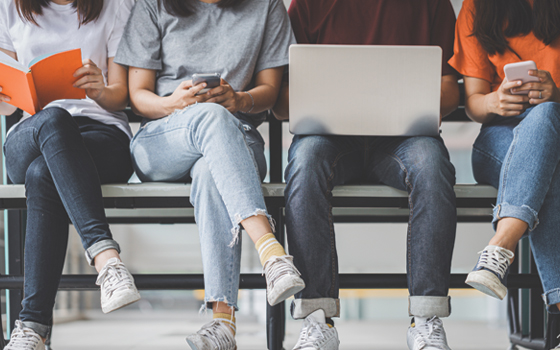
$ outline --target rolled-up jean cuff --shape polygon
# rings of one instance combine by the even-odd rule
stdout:
[[[94,258],[99,254],[104,251],[111,249],[115,249],[119,253],[121,252],[119,244],[115,241],[111,239],[100,241],[94,244],[85,251],[85,255],[88,262],[90,266],[94,266]]]
[[[543,294],[543,299],[545,303],[547,306],[548,311],[553,314],[560,314],[560,310],[558,308],[556,304],[560,303],[560,289],[555,289],[548,291]]]
[[[305,318],[312,313],[317,310],[322,309],[325,313],[325,317],[329,318],[336,317],[340,317],[340,300],[332,298],[315,298],[313,299],[294,299],[291,305],[291,314],[294,319],[301,319]]]
[[[409,315],[413,316],[430,318],[434,316],[441,317],[448,317],[451,312],[451,303],[450,305],[451,298],[448,296],[444,297],[436,296],[409,296]]]
[[[506,202],[503,202],[494,207],[493,212],[493,221],[494,229],[496,229],[498,221],[503,218],[507,217],[516,218],[523,221],[527,223],[530,231],[535,229],[539,223],[538,217],[538,213],[530,207],[526,205],[518,206],[512,205]]]
[[[34,322],[30,321],[23,321],[22,323],[24,328],[29,328],[36,332],[38,334],[43,338],[46,339],[50,331],[51,327],[52,326],[49,326]]]

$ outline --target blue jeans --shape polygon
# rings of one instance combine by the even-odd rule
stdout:
[[[531,108],[518,117],[503,117],[497,116],[489,123],[482,126],[480,133],[474,144],[472,160],[475,179],[480,183],[492,185],[498,189],[497,205],[494,209],[494,227],[500,218],[511,217],[519,219],[527,223],[529,227],[529,236],[535,261],[542,281],[545,301],[551,312],[560,313],[555,304],[560,302],[560,238],[560,166],[560,104],[549,102]]]
[[[407,269],[409,292],[409,315],[424,317],[438,316],[443,317],[450,315],[450,301],[448,295],[451,262],[456,230],[456,210],[453,186],[455,182],[455,171],[443,142],[440,137],[393,137],[295,136],[289,151],[289,162],[286,171],[287,186],[285,195],[287,232],[290,251],[307,287],[296,295],[292,307],[292,316],[297,319],[304,318],[317,309],[323,309],[328,317],[336,317],[340,315],[338,265],[331,202],[333,186],[362,182],[379,183],[409,192],[410,213],[407,243]]]
[[[81,237],[88,261],[92,264],[93,258],[104,250],[113,249],[120,251],[119,246],[112,238],[105,215],[100,184],[126,182],[133,172],[129,152],[129,137],[115,126],[109,126],[85,117],[73,118],[66,110],[58,108],[48,108],[19,124],[9,133],[4,148],[7,174],[14,183],[25,184],[27,203],[27,226],[25,244],[25,275],[23,308],[19,318],[45,338],[52,320],[52,311],[63,267],[67,247],[69,218]]]
[[[151,121],[144,125],[132,140],[131,148],[134,166],[138,176],[143,181],[192,182],[190,199],[195,209],[195,217],[199,230],[203,263],[205,287],[205,305],[210,308],[212,302],[223,302],[237,309],[237,297],[239,284],[241,244],[236,244],[240,238],[240,222],[259,213],[268,217],[260,183],[266,174],[266,161],[264,155],[264,141],[256,129],[248,123],[244,124],[219,104],[203,103],[187,107],[164,118]]]

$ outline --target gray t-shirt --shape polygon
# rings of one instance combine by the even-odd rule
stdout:
[[[210,4],[195,0],[190,1],[195,13],[187,17],[178,17],[168,14],[158,0],[138,0],[127,25],[114,61],[122,65],[157,70],[155,93],[160,96],[171,95],[182,81],[190,80],[194,73],[219,73],[237,92],[251,89],[254,75],[262,70],[287,65],[289,45],[295,42],[289,19],[282,0],[245,0],[234,8],[221,8],[216,4]]]

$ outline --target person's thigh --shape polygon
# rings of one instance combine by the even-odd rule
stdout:
[[[506,117],[496,116],[494,120],[490,123],[482,125],[480,132],[473,146],[472,161],[473,172],[475,179],[478,183],[485,184],[498,188],[500,175],[503,163],[507,153],[513,140],[513,131],[518,124],[522,121],[522,118]]]
[[[450,163],[448,151],[440,137],[430,137],[421,136],[417,137],[371,137],[366,156],[367,161],[366,172],[367,179],[376,183],[381,183],[402,190],[411,192],[413,178],[417,176],[425,176],[427,172],[442,173],[447,180],[453,185],[455,172],[453,165]]]
[[[133,172],[129,146],[130,142],[128,136],[116,126],[108,125],[92,120],[86,117],[78,117],[77,120],[85,144],[97,169],[101,184],[127,182]]]

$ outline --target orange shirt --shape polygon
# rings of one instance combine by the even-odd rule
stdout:
[[[529,60],[533,60],[536,64],[538,69],[549,71],[557,86],[560,84],[560,38],[556,39],[551,45],[547,46],[534,36],[532,32],[527,35],[507,39],[511,48],[521,56],[521,61],[511,50],[507,50],[502,54],[489,55],[483,48],[475,37],[471,35],[473,31],[474,7],[474,0],[464,0],[456,25],[454,55],[448,63],[460,73],[465,76],[483,79],[491,83],[492,90],[496,91],[505,77],[503,69],[505,64]]]

